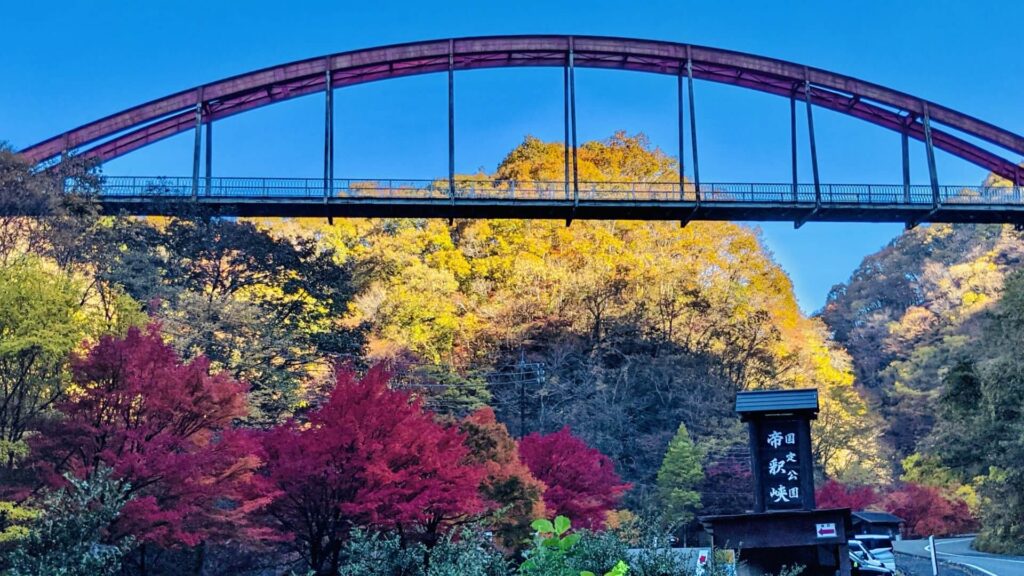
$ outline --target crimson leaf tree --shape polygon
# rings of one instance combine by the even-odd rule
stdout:
[[[308,422],[289,421],[270,430],[263,437],[267,491],[276,495],[269,509],[274,529],[293,537],[298,549],[316,574],[336,574],[342,559],[342,548],[354,528],[395,529],[405,534],[418,527],[427,527],[427,533],[437,534],[444,521],[481,512],[484,506],[477,492],[484,474],[480,467],[466,464],[468,451],[457,429],[440,425],[405,393],[388,388],[388,374],[378,366],[360,380],[347,370],[337,371],[336,386],[326,404],[309,415]]]
[[[535,477],[545,484],[544,501],[549,514],[563,515],[570,518],[575,526],[592,529],[604,528],[606,513],[615,508],[624,492],[631,486],[623,482],[615,471],[613,461],[597,450],[590,447],[566,428],[548,435],[530,434],[520,441],[520,455]]]
[[[250,510],[263,504],[251,481],[258,462],[254,456],[256,445],[250,436],[233,428],[233,421],[246,415],[246,387],[223,373],[209,374],[208,363],[203,356],[185,364],[163,340],[155,323],[144,331],[133,327],[123,338],[103,337],[89,352],[73,361],[73,390],[59,406],[62,416],[34,439],[33,448],[41,458],[37,465],[48,484],[64,486],[63,473],[87,479],[102,465],[112,469],[114,479],[129,486],[128,498],[113,530],[133,535],[141,544],[152,543],[165,547],[192,546],[207,540],[238,535],[246,526]]]

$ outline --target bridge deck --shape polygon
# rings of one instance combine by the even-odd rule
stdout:
[[[448,180],[367,180],[337,179],[325,186],[324,179],[256,178],[202,178],[196,186],[192,178],[105,177],[100,200],[106,211],[143,215],[173,214],[197,204],[226,216],[333,217],[399,217],[580,219],[806,221],[897,222],[905,223],[934,222],[1024,223],[1024,187],[996,186],[948,186],[864,184],[821,184],[818,192],[813,184],[764,184],[702,183],[699,192],[690,182],[681,190],[678,183],[650,182],[623,182],[579,183],[578,193],[564,182],[522,182],[479,180],[457,180],[453,195]]]

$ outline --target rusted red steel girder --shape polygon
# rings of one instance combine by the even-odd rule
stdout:
[[[609,37],[543,35],[539,36],[503,36],[436,40],[364,49],[308,59],[235,76],[170,95],[91,122],[22,150],[21,154],[35,163],[48,161],[67,151],[101,142],[79,153],[106,161],[195,127],[197,106],[205,123],[280,101],[325,90],[328,74],[333,88],[424,73],[448,71],[450,56],[456,70],[534,66],[565,67],[571,41],[576,67],[619,69],[673,75],[684,74],[688,47],[695,78],[738,86],[782,96],[804,95],[805,82],[809,82],[812,104],[848,115],[924,140],[924,126],[921,120],[927,109],[934,146],[1019,184],[1024,184],[1024,173],[1015,162],[935,126],[939,124],[1024,156],[1024,137],[994,125],[943,106],[889,88],[836,73],[781,60],[727,50],[669,42]]]

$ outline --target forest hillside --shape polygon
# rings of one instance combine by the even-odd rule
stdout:
[[[753,506],[747,432],[734,413],[735,394],[742,390],[818,388],[822,412],[812,426],[818,505],[889,510],[905,518],[909,535],[958,533],[982,527],[982,546],[1019,551],[1022,539],[1024,372],[1017,349],[1024,336],[1021,232],[998,226],[924,226],[907,232],[862,264],[815,317],[800,312],[791,282],[752,226],[724,222],[580,222],[520,220],[356,219],[229,219],[199,212],[152,219],[103,214],[94,197],[104,183],[96,168],[72,158],[56,172],[34,171],[8,150],[0,150],[0,550],[11,561],[0,569],[79,562],[85,573],[168,574],[185,561],[207,574],[284,573],[295,566],[330,575],[376,554],[426,567],[433,556],[482,550],[500,575],[530,542],[532,520],[564,514],[599,541],[622,548],[644,535],[696,537],[699,515],[744,512]],[[580,146],[578,172],[585,181],[678,181],[677,162],[639,135],[618,134]],[[457,176],[462,181],[559,180],[564,176],[565,148],[527,136],[492,172]]]
[[[866,481],[885,475],[876,438],[879,426],[856,389],[850,357],[832,341],[822,320],[803,316],[796,303],[790,280],[765,248],[756,228],[729,223],[696,222],[682,228],[676,223],[648,222],[477,221],[405,220],[343,220],[330,227],[322,222],[260,222],[273,233],[316,240],[334,250],[338,263],[351,269],[354,293],[345,323],[365,329],[367,358],[420,365],[440,386],[428,389],[428,404],[439,410],[458,412],[489,403],[514,433],[551,432],[566,426],[613,459],[620,473],[634,485],[629,500],[639,505],[652,488],[667,446],[681,423],[706,451],[706,466],[713,468],[746,462],[746,433],[735,418],[732,401],[737,390],[819,387],[824,411],[816,424],[815,454],[821,475]],[[590,181],[678,181],[675,160],[649,145],[645,137],[619,133],[604,141],[588,142],[579,149],[580,177]],[[547,180],[562,178],[564,147],[528,137],[505,158],[495,173],[464,178]],[[708,492],[736,493],[735,487]]]
[[[981,520],[983,531],[978,543],[993,550],[1023,550],[1024,531],[1020,459],[1024,445],[1024,396],[1019,368],[1024,333],[1021,329],[1024,234],[1010,225],[929,225],[905,232],[880,251],[865,258],[847,282],[833,288],[820,315],[837,343],[850,353],[859,388],[885,423],[883,446],[892,453],[893,476],[934,487],[967,504]],[[993,178],[988,185],[1008,185]]]

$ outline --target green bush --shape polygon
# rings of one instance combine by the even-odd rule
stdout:
[[[355,529],[343,548],[341,554],[344,560],[339,568],[339,576],[422,576],[423,551],[417,546],[403,547],[398,534],[384,533],[371,533]]]
[[[631,569],[630,576],[689,576],[693,571],[689,564],[679,555],[673,553],[671,549],[661,548],[657,549],[645,549],[628,560]]]
[[[602,574],[614,570],[617,565],[627,557],[627,545],[611,532],[600,532],[580,531],[581,539],[575,547],[572,554],[573,566],[578,570],[577,574],[582,571],[592,571],[597,574]]]
[[[443,537],[438,544],[429,550],[420,543],[403,544],[399,536],[392,533],[369,533],[356,530],[342,549],[343,562],[339,568],[339,576],[467,576],[508,576],[512,574],[511,568],[485,535],[479,531],[469,528],[456,532],[450,532]]]
[[[512,569],[501,553],[496,550],[488,537],[476,530],[466,529],[456,534],[450,531],[429,553],[429,566],[425,576],[464,576],[470,574],[482,576],[507,576],[512,574]]]
[[[593,575],[596,568],[598,574],[608,574],[612,576],[624,576],[629,569],[623,561],[626,554],[626,545],[611,532],[596,533],[587,531],[571,532],[571,524],[568,518],[559,515],[553,522],[543,519],[535,521],[532,526],[536,532],[533,547],[527,552],[526,559],[520,567],[520,575],[525,576],[570,576]]]
[[[107,528],[117,517],[128,498],[129,486],[114,481],[108,468],[99,468],[90,480],[81,480],[68,476],[69,487],[49,494],[42,501],[42,514],[32,522],[28,536],[19,542],[9,559],[9,568],[5,576],[112,576],[119,572],[122,558],[132,546],[131,539],[115,539],[108,534]]]

